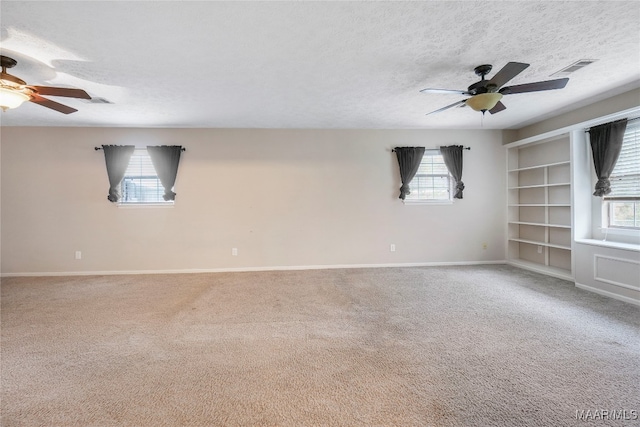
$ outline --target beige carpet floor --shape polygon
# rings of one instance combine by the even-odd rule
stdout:
[[[32,278],[6,278],[1,280],[1,426],[575,426],[615,426],[640,425],[633,411],[640,411],[640,308],[577,289],[571,283],[506,266],[359,269],[240,273]],[[602,420],[602,410],[619,412]]]

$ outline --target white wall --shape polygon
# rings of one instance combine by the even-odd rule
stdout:
[[[89,272],[182,271],[317,266],[504,261],[504,152],[500,131],[366,130],[255,130],[2,127],[1,186],[2,275]],[[104,144],[180,144],[188,150],[183,154],[175,189],[177,196],[174,208],[119,208],[107,201],[108,184],[102,152],[92,148]],[[428,148],[459,143],[473,148],[464,152],[465,199],[443,206],[406,206],[397,198],[400,180],[393,146],[424,146]],[[76,250],[82,251],[82,260],[73,259]],[[231,256],[232,247],[238,248],[239,256]],[[396,252],[389,252],[390,243],[396,244]]]
[[[609,243],[607,247],[600,241],[586,239],[576,242],[574,249],[577,267],[575,277],[575,282],[577,287],[628,302],[633,304],[640,305],[640,249],[637,245],[621,244]]]

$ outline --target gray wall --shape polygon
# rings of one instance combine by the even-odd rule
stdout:
[[[96,272],[182,271],[321,266],[504,261],[505,188],[505,156],[501,131],[375,130],[249,130],[2,127],[1,218],[2,275],[25,274]],[[102,144],[179,144],[185,146],[176,184],[176,206],[169,208],[120,208],[106,201],[108,184],[102,152],[92,148]],[[428,148],[459,143],[473,148],[464,153],[465,198],[450,205],[428,206],[405,205],[397,198],[400,181],[393,146],[424,146]],[[82,251],[82,260],[74,260],[74,251]],[[231,248],[238,248],[238,256],[231,256]],[[396,244],[396,253],[388,250],[391,243]]]

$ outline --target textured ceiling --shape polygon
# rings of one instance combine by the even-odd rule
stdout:
[[[329,2],[51,1],[1,1],[1,52],[19,61],[10,72],[31,84],[80,87],[92,96],[108,100],[108,105],[66,98],[51,98],[80,110],[68,116],[31,103],[1,114],[1,125],[42,126],[220,127],[227,128],[478,128],[499,129],[520,127],[576,105],[582,105],[640,86],[640,2],[528,1]],[[598,59],[595,63],[571,75],[569,84],[562,90],[505,96],[506,111],[484,117],[468,107],[451,109],[433,116],[424,114],[464,98],[457,95],[419,93],[427,87],[463,89],[478,80],[473,67],[487,63],[495,67],[489,78],[509,61],[527,62],[532,65],[509,83],[516,84],[552,79],[551,74],[580,59]]]

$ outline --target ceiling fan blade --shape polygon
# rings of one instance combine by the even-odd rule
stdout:
[[[465,103],[466,102],[466,98],[465,100],[457,101],[457,102],[444,107],[426,114],[427,115],[434,114],[454,107]]]
[[[560,79],[517,85],[502,88],[498,91],[504,95],[548,90],[559,89],[564,88],[567,84],[570,78],[564,78]]]
[[[496,88],[499,88],[519,74],[525,69],[530,66],[529,64],[514,62],[509,62],[489,81],[488,85],[495,85]]]
[[[506,107],[502,102],[498,101],[498,102],[493,108],[488,111],[492,114],[493,114],[497,113],[506,109]]]
[[[420,90],[420,92],[425,93],[429,93],[448,94],[470,95],[469,91],[463,90],[457,90],[443,89],[429,88],[425,88],[427,89]]]
[[[43,106],[57,111],[65,114],[69,114],[77,111],[78,110],[67,106],[48,99],[42,97],[37,94],[32,94],[30,101]]]
[[[91,97],[88,93],[83,90],[79,89],[67,88],[44,86],[27,86],[34,90],[40,95],[56,96],[78,98],[87,99],[91,99]]]

